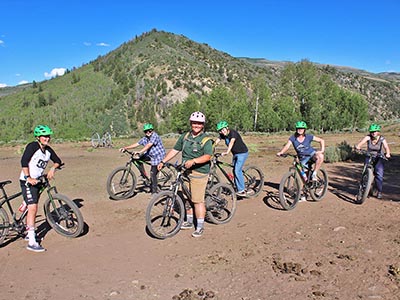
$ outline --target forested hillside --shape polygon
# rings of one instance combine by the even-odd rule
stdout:
[[[205,112],[208,118],[207,127],[212,131],[218,119],[226,119],[238,130],[270,132],[291,129],[295,120],[305,119],[314,130],[324,131],[360,128],[371,120],[391,120],[399,118],[400,108],[399,77],[395,74],[372,74],[357,70],[315,64],[305,60],[297,63],[273,62],[257,59],[236,58],[212,48],[205,44],[200,44],[180,35],[153,30],[125,43],[115,50],[83,66],[70,70],[63,76],[46,81],[0,90],[0,142],[23,140],[31,136],[32,130],[37,123],[50,124],[59,139],[84,139],[90,137],[93,131],[102,132],[108,130],[116,136],[133,134],[144,122],[153,122],[160,133],[179,132],[187,128],[187,120],[191,111],[199,109]]]

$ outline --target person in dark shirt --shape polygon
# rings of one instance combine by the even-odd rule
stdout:
[[[47,177],[50,181],[54,176],[56,168],[60,166],[62,162],[53,149],[49,145],[50,139],[53,132],[47,125],[39,125],[35,127],[34,132],[35,141],[28,144],[25,149],[21,159],[21,163],[22,169],[20,175],[20,184],[24,201],[28,210],[26,221],[27,223],[27,234],[26,238],[28,241],[27,249],[35,252],[42,252],[46,250],[36,241],[35,226],[35,221],[37,213],[40,187],[40,183],[37,179],[42,176],[48,164],[49,160],[53,161],[53,165],[47,173]]]
[[[222,153],[222,155],[228,155],[231,151],[233,156],[232,163],[234,167],[235,184],[237,188],[237,196],[243,197],[247,197],[247,192],[245,189],[245,184],[242,169],[245,162],[248,157],[248,149],[246,145],[243,141],[241,136],[236,130],[230,129],[227,121],[221,121],[217,124],[216,128],[219,133],[219,136],[215,142],[215,146],[222,140],[224,140],[227,147],[227,151]]]

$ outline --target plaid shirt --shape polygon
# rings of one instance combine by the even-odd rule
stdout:
[[[150,137],[144,136],[146,137],[141,138],[138,143],[139,144],[143,146],[148,145],[146,144],[150,143],[154,144],[150,148],[145,154],[145,156],[149,156],[151,160],[151,165],[158,165],[166,155],[166,152],[161,139],[157,133],[153,132]]]

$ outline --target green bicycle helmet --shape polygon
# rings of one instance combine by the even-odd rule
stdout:
[[[147,123],[143,125],[143,131],[152,130],[154,129],[153,125],[151,123]]]
[[[296,122],[296,126],[295,124],[296,129],[307,129],[307,125],[306,122],[302,121],[300,121]]]
[[[222,121],[218,122],[218,123],[216,127],[216,130],[219,131],[223,129],[224,128],[228,127],[229,125],[227,121]]]
[[[52,135],[53,133],[52,129],[46,125],[37,125],[34,130],[34,137],[38,137],[48,135]]]
[[[370,125],[369,128],[369,132],[376,132],[376,131],[380,132],[381,130],[381,126],[377,124],[374,123]]]

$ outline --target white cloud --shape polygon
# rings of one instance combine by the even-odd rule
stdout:
[[[29,81],[23,80],[19,82],[18,85],[26,84],[30,82],[27,82]]]
[[[8,87],[7,86],[7,84],[0,83],[0,88]]]
[[[98,46],[107,47],[111,46],[109,44],[102,42],[100,43],[95,44]]]
[[[2,40],[0,40],[0,46],[4,46],[5,44],[6,43]]]
[[[83,44],[86,46],[91,46],[91,43],[89,42],[84,42]]]
[[[56,77],[57,76],[61,76],[65,74],[66,70],[65,68],[55,68],[53,69],[52,69],[50,73],[46,72],[44,74],[45,77],[48,78]]]

